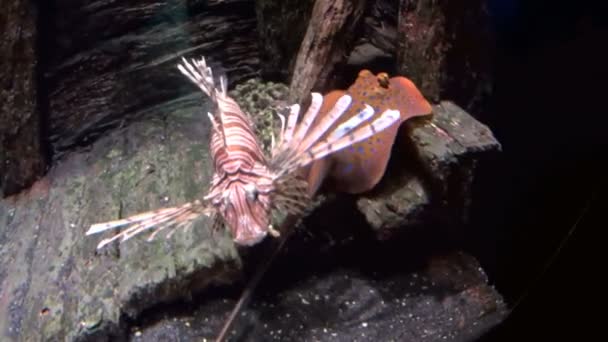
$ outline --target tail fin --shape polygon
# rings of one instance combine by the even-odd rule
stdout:
[[[317,143],[321,137],[325,135],[335,122],[340,119],[349,107],[352,101],[352,97],[349,95],[343,95],[337,100],[332,109],[325,114],[314,128],[302,141],[298,147],[300,151],[308,150],[312,145]],[[373,115],[373,108],[372,113]]]
[[[279,144],[272,154],[273,159],[271,164],[278,172],[279,177],[292,172],[297,168],[296,162],[301,155],[309,150],[310,146],[314,145],[326,132],[335,121],[341,117],[349,106],[351,101],[351,97],[347,95],[341,97],[329,112],[331,115],[324,117],[313,127],[315,121],[323,104],[324,97],[318,93],[311,93],[311,103],[308,108],[301,121],[297,122],[300,110],[300,106],[296,104],[292,106],[287,122],[286,128],[282,130]]]

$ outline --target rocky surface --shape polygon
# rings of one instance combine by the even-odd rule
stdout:
[[[361,196],[357,201],[357,206],[366,218],[370,226],[383,236],[400,227],[426,222],[438,222],[449,225],[467,223],[471,197],[471,189],[477,163],[488,154],[499,151],[501,147],[488,127],[476,120],[461,108],[449,101],[444,101],[433,107],[432,119],[412,120],[406,124],[394,150],[391,165],[381,184],[372,193]]]
[[[365,260],[346,250],[363,246],[334,247],[332,252],[308,250],[308,256],[288,252],[270,275],[272,282],[266,282],[250,307],[239,318],[237,327],[230,335],[230,341],[473,341],[505,317],[506,311],[498,293],[486,284],[487,278],[473,257],[460,253],[437,255],[429,258],[426,262],[410,259],[389,271],[382,265],[372,265],[371,262],[387,262],[389,254],[371,256]],[[213,339],[235,301],[230,295],[223,299],[209,297],[199,298],[195,301],[164,309],[172,313],[172,319],[162,318],[161,314],[152,313],[132,327],[130,341],[209,341]],[[337,260],[330,267],[318,266],[323,260]],[[301,274],[295,279],[289,279],[293,273],[290,269],[298,268]],[[351,262],[343,261],[346,254],[350,255]],[[313,270],[310,261],[316,262]]]
[[[43,133],[44,125],[38,104],[38,65],[37,44],[38,34],[37,19],[38,15],[37,10],[29,1],[15,1],[1,0],[0,5],[2,9],[0,13],[0,50],[2,54],[0,61],[0,198],[14,193],[32,184],[36,179],[44,173],[47,162],[44,148]]]
[[[225,234],[211,235],[204,220],[197,223],[195,228],[175,233],[169,241],[160,237],[149,243],[142,239],[96,252],[95,247],[100,237],[83,235],[90,224],[114,219],[150,209],[177,204],[200,197],[207,187],[209,177],[208,134],[207,122],[201,119],[201,95],[178,97],[142,122],[137,122],[102,138],[87,151],[72,154],[54,168],[30,190],[0,202],[0,296],[0,334],[3,340],[75,340],[121,334],[119,327],[123,315],[134,318],[144,309],[158,303],[186,297],[212,283],[227,282],[241,263],[230,238]]]

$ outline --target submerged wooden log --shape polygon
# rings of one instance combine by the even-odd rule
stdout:
[[[257,29],[259,38],[261,75],[264,79],[283,82],[287,82],[291,77],[297,54],[304,36],[306,34],[312,10],[315,0],[256,0]]]
[[[336,63],[344,59],[344,52],[349,50],[354,34],[354,30],[357,26],[362,15],[365,5],[365,0],[316,0],[307,30],[299,50],[290,84],[290,101],[298,103],[305,99],[309,94],[311,90],[320,91],[326,91],[331,85],[330,79]]]
[[[30,1],[21,0],[13,1],[1,0],[0,5],[2,9],[0,16],[0,49],[2,56],[0,60],[0,198],[17,192],[24,188],[29,186],[44,173],[47,164],[43,138],[44,121],[38,105],[38,89],[37,68],[38,64],[37,45],[38,34],[37,21],[38,14],[36,8],[32,6]]]

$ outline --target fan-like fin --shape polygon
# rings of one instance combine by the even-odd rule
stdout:
[[[291,146],[295,145],[297,146],[305,137],[316,118],[319,112],[319,110],[323,102],[323,97],[321,94],[312,92],[311,95],[311,103],[307,111],[303,117],[301,123],[297,126],[293,136],[292,144]]]
[[[190,61],[193,63],[188,62],[185,58],[182,58],[182,64],[178,64],[178,68],[182,74],[183,74],[201,89],[202,91],[213,99],[215,99],[216,91],[214,83],[213,76],[211,68],[207,67],[204,57],[197,61],[193,59]]]
[[[399,122],[400,114],[398,110],[386,110],[380,117],[370,124],[360,127],[353,132],[346,133],[346,135],[336,135],[336,139],[324,142],[323,142],[312,148],[304,157],[299,160],[298,167],[304,167],[314,161],[353,145],[387,129],[392,125]]]
[[[319,123],[315,125],[313,129],[305,137],[298,147],[298,151],[302,152],[307,150],[323,136],[324,136],[332,126],[345,112],[351,104],[352,98],[348,95],[344,95],[338,99],[338,100],[331,110],[326,115],[322,117]],[[372,113],[373,115],[373,108]]]
[[[121,232],[109,238],[101,240],[96,249],[100,249],[111,242],[119,239],[123,242],[149,229],[155,229],[149,240],[151,240],[159,231],[174,225],[184,226],[185,224],[194,220],[203,215],[209,215],[213,210],[203,206],[199,200],[194,202],[187,203],[179,207],[165,208],[158,210],[138,214],[124,219],[95,224],[87,231],[87,235],[99,233],[110,229],[128,225],[128,227]]]

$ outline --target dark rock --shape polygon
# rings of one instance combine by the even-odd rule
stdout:
[[[50,139],[56,159],[75,147],[88,145],[108,130],[135,119],[147,117],[164,103],[174,100],[187,86],[175,66],[180,56],[195,57],[206,56],[214,67],[219,63],[233,83],[258,75],[259,65],[255,10],[253,0],[196,1],[174,0],[163,2],[138,1],[130,2],[99,0],[76,4],[71,1],[64,0],[55,2],[49,30],[46,49],[50,52],[46,80],[50,89]]]
[[[392,58],[392,55],[381,49],[371,43],[366,42],[356,46],[351,53],[347,62],[349,66],[353,67],[355,69],[361,69],[361,66],[365,66],[368,67],[373,64],[376,60],[388,59]]]
[[[358,199],[357,205],[369,224],[382,235],[389,234],[392,229],[434,220],[447,224],[461,224],[467,222],[471,199],[471,189],[477,163],[489,153],[500,151],[500,145],[488,127],[478,121],[452,102],[444,101],[434,107],[431,120],[412,120],[406,124],[401,145],[396,147],[395,152],[403,155],[394,156],[388,171],[377,190]]]
[[[37,26],[37,13],[36,8],[32,6],[30,1],[9,1],[1,0],[0,5],[2,9],[0,16],[0,50],[2,54],[0,61],[0,198],[17,192],[33,183],[45,171],[46,163],[46,155],[43,148],[42,138],[43,122],[38,106],[37,73],[38,59],[36,46],[38,37]]]
[[[292,74],[296,56],[300,48],[301,43],[307,29],[315,0],[256,0],[257,25],[259,37],[261,69],[262,76],[266,79],[288,82]]]
[[[420,0],[410,1],[400,0],[398,11],[397,44],[397,72],[413,80],[425,97],[434,102],[444,99],[449,99],[457,103],[466,110],[477,115],[484,110],[483,103],[492,89],[492,66],[493,42],[485,0],[470,2],[464,7],[460,1],[442,1]]]
[[[316,270],[311,274],[302,268],[302,262],[295,261],[310,259],[320,262],[336,257],[335,252],[321,252],[318,257],[285,255],[282,260],[290,260],[277,265],[275,273],[267,282],[272,282],[239,317],[239,323],[231,335],[231,340],[248,341],[272,340],[281,341],[473,341],[505,318],[507,312],[505,304],[495,289],[487,285],[487,278],[474,258],[462,253],[451,253],[430,257],[426,263],[414,264],[406,259],[387,276],[379,266],[378,271],[343,266],[324,272]],[[130,337],[134,341],[163,340],[197,341],[214,339],[235,300],[204,297],[199,299],[197,305],[183,305],[172,308],[174,319],[163,319],[160,314],[151,313],[132,330]],[[294,268],[300,270],[298,279],[288,280]],[[370,256],[375,262],[381,259]],[[341,248],[334,245],[334,251]]]
[[[352,51],[346,51],[345,53],[348,57],[343,68],[346,74],[351,74],[356,75],[360,69],[367,69],[372,71],[373,73],[386,72],[392,75],[397,74],[396,61],[398,39],[397,34],[398,12],[398,2],[390,0],[376,0],[369,3],[361,23],[360,33],[357,37]],[[347,84],[341,84],[341,87],[347,87]],[[349,78],[346,82],[353,82]]]
[[[395,1],[387,0],[377,0],[372,3],[365,15],[362,23],[363,27],[360,41],[364,43],[367,42],[384,52],[395,55],[397,44],[397,28],[398,18],[397,5]]]

